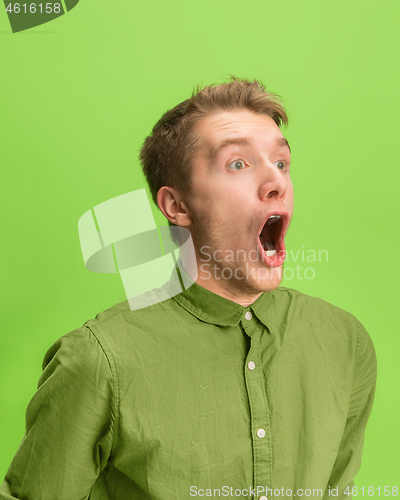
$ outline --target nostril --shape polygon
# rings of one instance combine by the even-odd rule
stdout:
[[[278,195],[278,191],[274,190],[272,191],[270,191],[267,196],[267,198],[271,198],[276,196]]]

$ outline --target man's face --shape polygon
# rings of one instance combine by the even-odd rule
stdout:
[[[293,213],[293,188],[289,172],[290,158],[290,149],[281,131],[271,117],[246,110],[221,112],[208,116],[197,123],[196,129],[203,141],[193,160],[190,191],[187,200],[192,222],[189,227],[195,244],[199,274],[198,283],[216,293],[223,291],[225,296],[240,297],[253,297],[261,292],[274,290],[281,281],[285,253],[284,238]]]

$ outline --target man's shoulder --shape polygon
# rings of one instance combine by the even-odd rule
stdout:
[[[122,315],[126,314],[126,312],[130,310],[129,308],[129,304],[127,300],[125,300],[114,305],[104,310],[97,313],[94,318],[87,320],[83,326],[92,326],[99,325],[104,322],[116,320]]]
[[[375,366],[375,351],[371,337],[361,322],[351,313],[320,298],[311,296],[290,288],[280,287],[274,291],[275,314],[276,320],[282,337],[296,339],[296,345],[319,346],[331,354],[334,358],[346,362],[350,359],[357,360],[370,360],[371,366]]]
[[[351,313],[321,298],[303,293],[298,290],[287,287],[279,287],[274,292],[277,304],[281,307],[296,307],[304,309],[304,308],[309,309],[315,312],[323,311],[326,314],[334,315],[336,317],[340,317],[352,321],[356,318]]]
[[[286,287],[279,287],[274,291],[276,315],[285,318],[293,324],[307,325],[309,329],[321,332],[326,332],[327,336],[335,334],[346,337],[350,336],[359,339],[368,335],[365,329],[359,320],[351,313],[319,297],[311,296],[297,290]]]
[[[119,324],[129,323],[132,327],[137,325],[145,324],[149,322],[154,323],[162,315],[168,314],[168,310],[174,307],[175,301],[170,298],[164,298],[164,300],[157,300],[157,298],[149,292],[133,299],[122,301],[107,309],[96,314],[95,318],[89,320],[83,325],[91,329],[106,329],[110,327],[114,327]]]

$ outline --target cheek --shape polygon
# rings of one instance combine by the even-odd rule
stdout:
[[[286,207],[290,215],[291,217],[293,213],[294,203],[294,192],[292,183],[290,181],[290,185],[288,187],[285,202]]]
[[[237,214],[242,214],[240,207],[243,207],[243,203],[248,204],[248,197],[244,189],[232,189],[231,186],[217,182],[217,179],[210,179],[215,181],[213,182],[208,182],[204,185],[199,183],[189,200],[190,204],[197,213],[212,214],[219,218],[233,217]]]

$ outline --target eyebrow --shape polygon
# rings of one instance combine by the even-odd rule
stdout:
[[[236,138],[228,138],[223,141],[218,145],[212,149],[210,153],[210,157],[211,161],[215,161],[216,158],[222,149],[232,144],[242,146],[252,146],[252,141],[245,137],[238,137]],[[278,146],[283,147],[287,146],[291,153],[291,149],[288,142],[286,138],[282,137],[276,139],[275,144]]]

